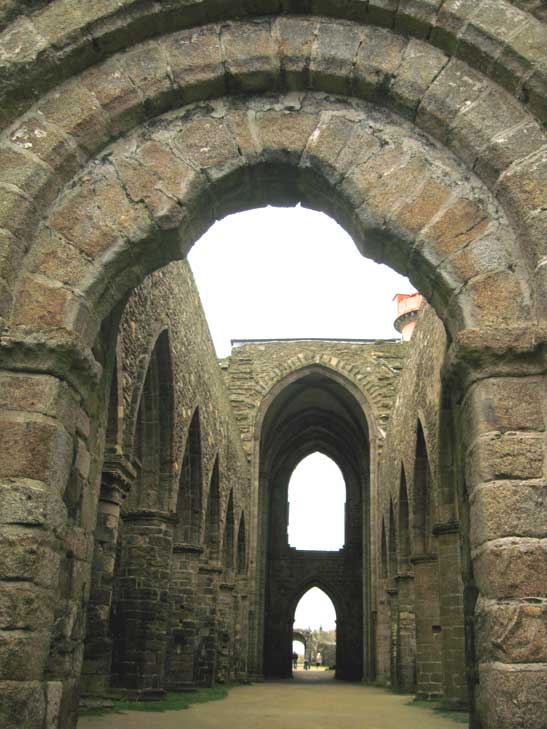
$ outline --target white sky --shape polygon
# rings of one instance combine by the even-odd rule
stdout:
[[[395,315],[394,294],[414,291],[411,284],[386,266],[377,264],[361,256],[349,235],[327,215],[303,208],[273,208],[269,207],[229,216],[216,224],[193,246],[189,259],[200,293],[218,355],[224,357],[230,355],[230,339],[319,337],[328,338],[395,338],[399,336],[393,326]]]
[[[289,545],[298,549],[337,550],[344,546],[344,510],[346,498],[346,488],[342,474],[338,466],[328,457],[320,453],[314,453],[301,461],[293,472],[289,485]]]
[[[225,357],[231,353],[230,339],[275,338],[395,338],[399,336],[393,326],[396,313],[393,297],[397,293],[411,293],[414,289],[410,283],[387,267],[373,262],[361,256],[349,235],[328,216],[303,208],[275,208],[267,207],[230,216],[212,226],[193,248],[189,257],[218,356]],[[322,514],[310,516],[310,509],[315,500],[323,513],[328,513],[331,522],[337,521],[335,514],[340,502],[336,497],[335,481],[330,464],[319,457],[314,466],[305,466],[302,487],[303,499],[291,495],[291,519],[302,525],[297,528],[298,547],[302,548],[318,535],[317,524]],[[305,595],[297,609],[296,626],[329,629],[334,628],[334,609],[328,597],[315,587]],[[339,531],[321,529],[322,545],[315,542],[313,548],[336,549],[340,540]]]

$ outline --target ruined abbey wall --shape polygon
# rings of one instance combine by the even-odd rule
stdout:
[[[453,491],[447,505],[443,490],[453,476],[443,459],[448,433],[442,431],[442,385],[441,372],[448,348],[444,327],[430,307],[425,306],[420,313],[389,424],[380,463],[380,499],[376,527],[381,550],[377,567],[379,580],[378,601],[379,677],[402,690],[415,691],[423,698],[440,697],[447,705],[464,706],[467,702],[461,550],[466,548],[462,543],[456,502],[457,496]]]
[[[74,729],[83,661],[91,683],[104,671],[110,651],[118,684],[124,676],[134,693],[160,692],[166,659],[180,671],[180,682],[205,683],[231,673],[234,632],[224,627],[245,603],[229,573],[245,573],[245,549],[236,555],[240,487],[227,502],[223,481],[245,455],[225,433],[226,457],[202,462],[201,409],[183,436],[190,413],[180,414],[170,330],[164,327],[148,346],[135,397],[122,393],[123,371],[114,365],[123,306],[148,275],[183,257],[208,226],[228,213],[266,204],[304,204],[329,214],[348,230],[360,252],[405,274],[430,303],[446,328],[448,346],[441,376],[438,464],[433,455],[435,437],[426,422],[408,424],[416,434],[414,447],[396,452],[406,471],[386,472],[392,501],[362,554],[364,643],[363,674],[373,677],[376,626],[389,640],[390,681],[405,687],[413,681],[412,643],[416,635],[416,679],[423,694],[435,694],[451,675],[455,701],[462,682],[451,667],[451,637],[462,629],[451,622],[442,594],[422,622],[416,616],[422,589],[437,580],[461,594],[462,586],[443,579],[443,565],[454,562],[454,539],[461,541],[463,620],[473,729],[543,729],[547,712],[545,449],[547,161],[547,32],[543,3],[499,0],[115,0],[16,2],[0,2],[0,450],[1,526],[0,681],[2,722],[9,727]],[[371,407],[356,384],[333,369],[314,370],[313,364],[274,390],[259,439],[252,434],[251,475],[250,574],[258,586],[267,584],[252,556],[272,530],[259,519],[270,481],[281,494],[294,458],[319,445],[339,455],[355,493],[363,493],[363,525],[375,512],[379,490],[373,486]],[[260,673],[264,612],[249,617],[249,669]],[[177,596],[154,611],[172,566],[163,557],[178,553]],[[374,601],[374,554],[387,589],[383,608]],[[205,432],[222,440],[223,418],[213,427],[204,404]],[[84,645],[87,620],[98,628],[91,656]],[[145,565],[155,579],[147,588],[135,573]],[[128,440],[118,440],[124,417],[132,419]],[[179,502],[177,464],[188,486]],[[108,604],[120,606],[112,635]],[[205,597],[193,610],[194,584]],[[90,588],[96,609],[85,611]],[[92,561],[99,584],[89,584]]]

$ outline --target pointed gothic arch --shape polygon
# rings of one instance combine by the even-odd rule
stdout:
[[[242,511],[239,523],[237,539],[237,574],[241,576],[245,575],[247,572],[247,537],[245,523],[245,515]]]
[[[180,472],[176,514],[177,518],[177,524],[175,532],[175,542],[199,545],[202,514],[202,493],[203,489],[202,476],[202,451],[199,407],[196,407],[188,431],[183,459]]]
[[[418,554],[424,554],[431,550],[432,525],[432,491],[431,472],[426,442],[422,425],[419,418],[416,425],[416,444],[414,474],[413,524],[414,552]]]
[[[410,568],[411,546],[409,519],[409,502],[405,474],[403,465],[401,465],[398,511],[398,563],[400,572],[405,572]]]
[[[211,475],[208,494],[207,509],[205,517],[204,542],[205,553],[209,561],[218,561],[220,557],[220,485],[219,456],[217,455],[215,459]]]
[[[224,524],[223,549],[223,555],[222,562],[224,570],[227,575],[232,575],[234,570],[234,509],[233,488],[229,495]]]

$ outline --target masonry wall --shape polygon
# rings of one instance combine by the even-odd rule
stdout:
[[[112,686],[143,696],[173,688],[228,679],[245,674],[249,603],[246,570],[222,562],[225,533],[233,540],[229,553],[235,554],[241,516],[249,511],[249,486],[248,465],[189,264],[176,262],[149,276],[130,296],[122,316],[117,344],[118,402],[111,402],[119,420],[115,437],[108,435],[99,506],[84,666],[84,692],[99,693]],[[168,442],[160,447],[171,457],[157,468],[161,471],[158,484],[139,484],[140,457],[136,440],[142,417],[141,410],[153,361],[159,357],[159,407],[155,422],[145,422],[145,433]],[[191,422],[199,422],[198,453],[191,456],[199,459],[199,492],[195,495],[200,506],[196,527],[191,531],[180,523],[188,517],[181,507],[186,503],[185,456]],[[207,512],[215,463],[218,493],[215,529],[221,546],[214,558],[206,548],[206,525],[213,517]],[[156,345],[161,339],[169,343],[164,363]],[[118,475],[118,499],[112,499],[112,470]],[[125,462],[125,484],[121,487],[120,465]],[[233,505],[228,517],[226,507],[231,493]],[[229,634],[230,648],[226,650],[224,635]],[[237,643],[233,638],[235,631],[243,638]],[[159,439],[151,447],[160,448]]]
[[[456,494],[452,492],[447,503],[448,481],[453,477],[446,465],[450,434],[444,430],[441,372],[446,353],[447,343],[444,327],[431,308],[425,304],[419,315],[406,363],[401,375],[398,392],[380,460],[379,477],[379,507],[376,528],[379,540],[384,530],[387,550],[383,565],[381,554],[377,567],[379,577],[377,629],[378,649],[378,673],[381,680],[403,691],[416,691],[421,698],[442,698],[448,705],[461,706],[466,704],[463,597],[460,526],[457,517]],[[405,554],[404,533],[408,532],[410,554]],[[408,500],[408,518],[401,502],[403,492]]]

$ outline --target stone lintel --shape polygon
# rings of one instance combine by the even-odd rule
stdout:
[[[222,574],[224,570],[221,566],[213,564],[204,564],[199,566],[199,572],[201,573],[218,574]]]
[[[410,580],[414,579],[414,573],[412,572],[406,572],[402,573],[398,573],[394,578],[396,582],[402,582],[406,580]]]
[[[434,524],[433,529],[433,534],[436,536],[443,534],[458,534],[460,530],[460,525],[459,521],[454,520],[454,521],[443,522]]]
[[[167,512],[156,510],[144,510],[137,510],[129,512],[123,515],[124,522],[131,521],[141,521],[145,522],[147,521],[160,522],[173,525],[177,523],[177,518],[172,514]]]
[[[235,583],[233,582],[221,582],[218,587],[222,590],[229,591],[233,591],[235,588]]]
[[[413,564],[427,563],[436,562],[438,558],[437,554],[433,553],[425,553],[421,554],[417,554],[412,556],[410,561]]]
[[[202,554],[204,551],[204,547],[200,545],[196,544],[186,543],[175,543],[173,546],[173,553],[187,553]]]

